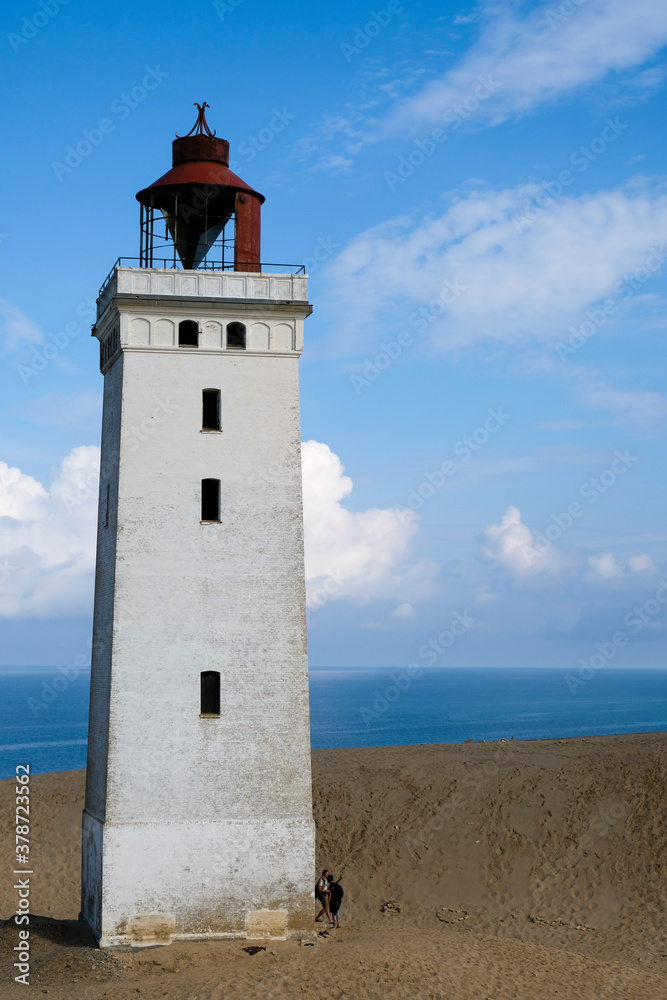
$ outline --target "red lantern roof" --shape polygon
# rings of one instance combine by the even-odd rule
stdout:
[[[198,118],[190,133],[183,137],[176,137],[172,144],[172,168],[151,185],[137,193],[136,199],[146,205],[153,203],[149,193],[154,189],[167,186],[193,185],[215,185],[252,193],[264,203],[265,197],[253,189],[229,169],[229,142],[215,137],[215,132],[211,132],[205,119],[205,110],[208,106],[205,101],[202,105],[194,104],[198,109]]]

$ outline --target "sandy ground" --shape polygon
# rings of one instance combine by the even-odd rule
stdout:
[[[318,831],[318,866],[345,870],[342,927],[312,944],[268,941],[266,949],[251,957],[242,950],[248,942],[176,943],[166,948],[111,953],[97,951],[75,923],[79,908],[80,825],[85,772],[38,775],[31,779],[32,847],[31,990],[55,1000],[150,997],[189,1000],[321,1000],[394,1000],[667,1000],[667,791],[667,733],[561,741],[511,742],[313,752],[315,818]],[[0,887],[0,917],[10,918],[16,906],[13,886],[14,781],[0,782],[0,835],[4,872]],[[0,998],[25,996],[25,987],[13,983],[12,950],[17,943],[17,928],[9,921],[0,928]]]

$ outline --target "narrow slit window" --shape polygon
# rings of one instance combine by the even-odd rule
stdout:
[[[179,323],[179,346],[183,346],[198,347],[199,328],[197,322],[190,320],[184,320]]]
[[[235,322],[228,325],[227,330],[227,345],[228,349],[237,349],[244,350],[246,347],[246,328],[243,323]]]
[[[203,389],[203,395],[202,418],[202,430],[221,431],[221,394],[220,390],[212,389]]]
[[[215,522],[220,520],[220,480],[214,479],[202,479],[201,498],[201,521]]]
[[[220,716],[220,673],[215,671],[203,671],[200,676],[201,710],[201,716]]]
[[[108,529],[109,523],[109,519],[110,497],[110,484],[108,483],[106,487],[106,499],[105,522],[104,527]]]

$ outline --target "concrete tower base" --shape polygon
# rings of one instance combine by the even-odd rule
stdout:
[[[313,883],[312,853],[295,851],[295,844],[307,845],[315,841],[313,824],[289,822],[266,824],[250,822],[169,826],[168,832],[149,823],[106,827],[84,812],[83,837],[86,894],[81,915],[91,927],[101,947],[166,945],[175,940],[227,938],[280,939],[313,935],[313,891],[299,894],[299,888]],[[104,905],[96,905],[100,894]]]

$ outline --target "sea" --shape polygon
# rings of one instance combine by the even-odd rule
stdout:
[[[667,731],[667,670],[639,670],[601,669],[586,679],[557,669],[429,668],[412,677],[403,668],[330,668],[310,670],[311,740],[314,749],[449,743],[502,739],[531,740]],[[29,764],[31,774],[85,768],[90,672],[79,668],[0,667],[0,778],[14,776],[17,764]]]

